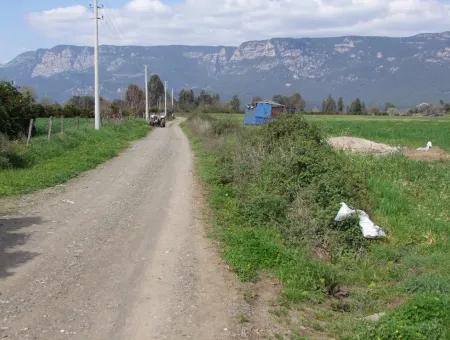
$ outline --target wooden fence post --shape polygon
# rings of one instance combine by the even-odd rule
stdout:
[[[28,130],[27,143],[26,145],[28,146],[30,142],[32,131],[34,119],[30,119],[29,128]]]
[[[52,131],[52,116],[49,117],[48,126],[48,139],[50,142]]]

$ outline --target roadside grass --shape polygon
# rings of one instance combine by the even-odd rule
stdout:
[[[344,239],[331,233],[326,241],[334,244],[335,254],[331,251],[331,256],[317,256],[317,250],[323,250],[324,243],[315,243],[319,238],[307,234],[312,230],[317,233],[323,233],[324,229],[302,226],[299,230],[287,228],[293,223],[287,215],[315,223],[305,211],[305,205],[291,205],[298,213],[281,209],[278,195],[269,189],[278,186],[278,194],[293,190],[280,174],[287,167],[282,158],[292,157],[288,152],[281,158],[275,158],[268,168],[258,167],[259,172],[249,174],[250,163],[259,162],[254,149],[245,149],[236,170],[236,153],[246,146],[247,133],[263,134],[262,128],[242,129],[236,118],[229,119],[218,117],[221,123],[197,117],[188,121],[184,128],[191,140],[197,158],[201,178],[207,183],[210,204],[214,213],[215,237],[221,241],[224,257],[243,280],[256,280],[260,271],[269,271],[283,283],[282,305],[296,312],[302,326],[321,334],[325,333],[332,337],[364,339],[446,339],[449,335],[450,316],[448,309],[450,290],[450,267],[448,238],[450,231],[450,162],[418,162],[399,156],[382,157],[342,155],[340,159],[351,173],[364,173],[369,201],[367,208],[374,221],[384,227],[388,234],[387,240],[369,241],[358,239],[359,229],[352,223],[337,230],[344,234]],[[358,119],[358,124],[364,124],[370,133],[362,129],[362,137],[376,136],[376,127],[380,128],[382,137],[372,139],[388,142],[399,132],[405,145],[413,145],[430,134],[432,139],[446,129],[432,120],[426,120],[412,134],[406,120],[392,128],[391,134],[384,134],[389,124],[388,119],[380,120],[380,126],[373,126],[371,120]],[[256,202],[261,210],[281,211],[280,215],[251,216],[245,209]],[[363,317],[381,312],[386,314],[378,323],[365,321]],[[343,123],[336,127],[334,119],[326,130],[332,133],[347,125],[341,116]],[[332,220],[339,206],[324,209]],[[251,201],[242,196],[242,188],[255,198]],[[251,177],[250,185],[238,177]],[[345,247],[336,246],[351,240]],[[295,333],[302,334],[302,330],[294,329]],[[326,123],[321,116],[320,126]],[[350,120],[348,125],[355,129]],[[324,189],[318,186],[315,191]]]
[[[78,129],[88,129],[94,126],[94,118],[80,118],[76,117],[74,118],[63,118],[63,128],[65,132]],[[48,118],[38,118],[35,123],[36,129],[36,136],[47,136],[48,132],[48,128],[49,120]],[[61,133],[61,127],[62,127],[61,123],[62,117],[52,117],[52,135],[56,134]]]
[[[39,133],[32,139],[29,147],[25,146],[23,142],[15,142],[13,146],[14,152],[11,156],[11,167],[4,169],[0,169],[0,197],[29,193],[44,188],[65,182],[84,171],[91,169],[108,159],[114,157],[132,141],[145,136],[149,130],[145,122],[138,120],[130,120],[117,124],[112,123],[104,125],[100,131],[95,131],[91,126],[89,120],[83,120],[79,128],[75,128],[78,124],[72,119],[65,119],[65,134],[55,133],[49,142],[45,133]],[[46,120],[38,120],[38,132],[43,128]]]

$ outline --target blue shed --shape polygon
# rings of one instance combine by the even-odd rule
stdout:
[[[258,102],[255,107],[251,107],[246,110],[244,121],[244,125],[261,125],[267,123],[271,119],[283,112],[284,112],[285,106],[278,103],[273,102],[269,101],[262,102]]]

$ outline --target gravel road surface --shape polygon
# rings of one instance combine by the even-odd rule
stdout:
[[[237,319],[242,303],[236,278],[225,268],[210,240],[206,238],[201,219],[201,201],[194,182],[192,153],[188,141],[179,127],[178,121],[164,129],[158,128],[117,157],[95,169],[64,185],[27,196],[19,200],[17,212],[13,215],[0,217],[0,338],[17,339],[222,339],[241,337]]]

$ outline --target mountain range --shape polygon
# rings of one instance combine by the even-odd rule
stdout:
[[[132,83],[144,86],[144,65],[148,65],[152,73],[156,73],[178,92],[183,88],[204,89],[218,93],[226,99],[237,93],[245,103],[256,95],[268,98],[275,94],[289,94],[300,92],[310,106],[318,105],[329,94],[343,97],[347,103],[357,97],[365,101],[367,105],[381,105],[388,101],[404,107],[424,102],[450,101],[450,32],[430,34],[422,34],[403,38],[352,36],[325,38],[276,38],[268,40],[246,42],[237,47],[227,46],[100,46],[101,95],[110,99],[122,97],[127,86]],[[9,62],[0,66],[0,79],[14,81],[17,85],[33,87],[40,98],[48,97],[58,101],[63,101],[74,95],[91,95],[93,91],[93,51],[91,47],[62,45],[47,49],[41,49],[21,54]]]

